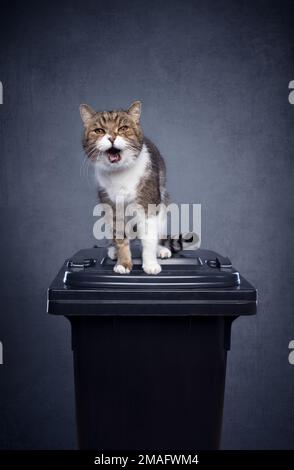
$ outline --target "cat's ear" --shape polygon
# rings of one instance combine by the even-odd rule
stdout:
[[[94,110],[89,106],[85,104],[81,104],[79,108],[82,121],[83,121],[84,125],[87,125],[91,118],[96,114]]]
[[[128,109],[127,111],[129,115],[133,118],[136,124],[139,124],[141,112],[141,102],[139,101],[134,101]]]

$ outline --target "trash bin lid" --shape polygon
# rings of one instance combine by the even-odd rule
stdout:
[[[67,260],[48,291],[48,312],[69,315],[84,313],[89,314],[138,314],[138,313],[161,314],[165,312],[169,314],[190,314],[209,313],[209,305],[215,306],[210,311],[216,314],[251,314],[256,312],[256,290],[233,268],[230,260],[212,251],[199,249],[194,251],[186,250],[174,255],[169,259],[158,260],[162,267],[162,271],[157,275],[147,275],[142,269],[142,262],[138,250],[133,251],[133,271],[129,274],[118,274],[113,271],[115,262],[108,258],[105,248],[95,248],[78,251],[74,256]],[[154,304],[158,306],[155,310],[149,308]],[[101,306],[98,313],[97,305]],[[115,308],[119,303],[120,309]],[[170,308],[173,304],[176,308]]]
[[[203,253],[196,251],[183,251],[168,259],[158,259],[159,264],[162,266],[162,272],[155,276],[146,274],[142,269],[142,260],[138,257],[133,258],[133,268],[131,274],[118,274],[113,271],[115,261],[111,260],[107,255],[100,257],[95,256],[86,258],[79,255],[74,257],[67,262],[67,268],[65,271],[64,282],[67,286],[76,287],[84,287],[111,288],[118,287],[122,289],[127,289],[131,286],[134,288],[157,289],[177,287],[182,288],[202,286],[211,287],[227,287],[238,286],[240,283],[240,277],[238,272],[233,268],[229,259],[216,254],[208,257]]]

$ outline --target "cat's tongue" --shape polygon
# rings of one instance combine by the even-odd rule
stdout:
[[[110,154],[109,153],[108,158],[111,163],[115,163],[119,161],[120,161],[121,157],[119,153],[115,154]]]
[[[119,152],[118,150],[113,148],[114,149],[110,149],[110,151],[108,153],[108,158],[111,163],[115,163],[119,161],[120,161],[121,157]]]

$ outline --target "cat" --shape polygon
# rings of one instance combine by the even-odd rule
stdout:
[[[163,238],[162,233],[166,217],[164,209],[168,204],[169,199],[166,187],[166,169],[164,160],[156,146],[144,136],[140,123],[141,111],[141,101],[134,101],[127,110],[108,111],[96,112],[89,106],[85,104],[80,105],[80,113],[84,126],[83,140],[82,141],[84,150],[88,158],[95,163],[95,169],[100,189],[99,196],[102,203],[110,205],[114,210],[114,220],[117,216],[115,209],[115,204],[118,197],[125,204],[134,204],[142,209],[136,224],[137,237],[142,240],[142,267],[146,274],[156,275],[162,270],[157,258],[170,258],[173,252],[180,251],[186,245],[192,242],[191,235],[187,237],[180,236],[175,238],[167,237]],[[108,249],[108,256],[116,262],[114,269],[115,273],[128,274],[132,269],[132,259],[130,247],[130,237],[124,232],[122,237],[118,237],[114,229],[113,221],[108,220],[114,231],[113,243]],[[157,207],[156,212],[148,211],[152,204]]]

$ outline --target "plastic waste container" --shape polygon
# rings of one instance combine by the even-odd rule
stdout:
[[[232,266],[229,259],[208,250],[184,251],[167,260],[161,260],[162,272],[156,276],[147,275],[142,271],[140,259],[135,257],[132,274],[122,275],[113,272],[113,261],[108,258],[104,249],[94,248],[80,251],[66,261],[48,291],[48,313],[58,315],[64,315],[71,322],[75,387],[78,445],[79,449],[128,450],[161,450],[218,449],[220,444],[224,394],[227,352],[230,348],[231,324],[239,315],[251,315],[256,313],[257,291]]]

